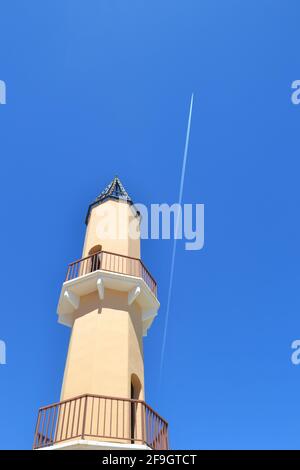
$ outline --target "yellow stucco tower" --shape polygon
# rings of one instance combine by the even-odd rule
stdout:
[[[57,312],[60,323],[71,327],[71,336],[65,369],[60,402],[39,409],[33,448],[66,449],[134,449],[168,449],[168,436],[167,423],[149,406],[145,403],[143,345],[143,340],[157,313],[159,307],[156,282],[141,260],[140,245],[140,215],[118,177],[117,176],[89,207],[86,219],[87,228],[81,258],[69,265],[65,282],[62,286]]]

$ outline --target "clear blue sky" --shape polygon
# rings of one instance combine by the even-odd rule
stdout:
[[[300,108],[291,104],[290,82],[300,78],[299,38],[300,6],[298,0],[153,0],[149,2],[138,0],[2,0],[0,6],[0,78],[7,83],[7,104],[0,107],[1,198],[1,301],[0,338],[7,343],[7,365],[0,367],[0,448],[31,448],[38,407],[58,401],[70,331],[57,323],[56,310],[59,293],[68,263],[80,257],[85,228],[84,222],[87,206],[117,173],[135,202],[172,204],[177,201],[190,94],[196,93],[183,203],[205,203],[205,248],[199,252],[185,252],[183,241],[178,243],[163,379],[159,385],[159,364],[167,297],[172,247],[171,241],[145,241],[142,247],[143,259],[159,283],[160,312],[145,342],[146,400],[169,421],[172,448],[300,448],[300,369],[290,363],[290,342],[300,337],[300,301],[299,140]]]

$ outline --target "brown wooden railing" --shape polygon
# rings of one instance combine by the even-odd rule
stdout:
[[[108,442],[146,445],[152,449],[161,450],[168,449],[168,423],[143,401],[94,395],[84,395],[43,407],[39,409],[34,439],[33,450],[73,439],[85,439]]]
[[[142,278],[154,294],[157,295],[157,286],[156,282],[140,259],[126,256],[104,251],[99,252],[78,260],[70,264],[69,264],[66,277],[66,281],[79,277],[100,269],[107,271],[120,273],[128,275]]]

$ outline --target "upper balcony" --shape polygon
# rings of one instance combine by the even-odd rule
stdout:
[[[74,314],[78,309],[80,305],[80,298],[97,290],[101,301],[104,299],[105,289],[114,289],[128,294],[128,305],[131,305],[135,300],[139,305],[142,311],[143,333],[144,337],[159,309],[159,303],[157,297],[157,285],[155,280],[140,259],[104,251],[99,252],[78,260],[69,264],[65,281],[63,285],[59,301],[58,308],[59,322],[72,327],[74,320]]]
[[[66,279],[68,281],[98,270],[102,270],[142,278],[156,297],[157,295],[157,285],[155,280],[140,259],[105,251],[101,251],[84,258],[83,258],[69,264]]]

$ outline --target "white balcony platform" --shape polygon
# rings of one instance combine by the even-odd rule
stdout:
[[[76,311],[79,307],[80,303],[80,298],[97,290],[101,301],[105,297],[105,288],[113,289],[128,293],[128,305],[136,301],[142,310],[143,334],[146,337],[148,328],[150,327],[158,311],[160,305],[158,300],[147,284],[142,278],[115,272],[108,271],[100,269],[64,282],[62,287],[57,310],[59,318],[59,323],[72,327]]]
[[[126,444],[110,442],[80,439],[66,441],[49,446],[46,446],[35,450],[152,450],[149,446],[145,445],[133,444]]]

